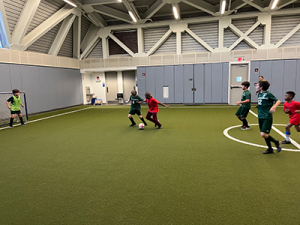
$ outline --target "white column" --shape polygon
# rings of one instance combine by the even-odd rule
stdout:
[[[118,91],[118,93],[123,93],[123,76],[122,71],[118,71],[117,74]],[[123,103],[123,100],[121,100],[120,103]]]
[[[176,41],[177,51],[177,55],[181,55],[182,53],[182,35],[181,31],[177,31],[176,34]]]

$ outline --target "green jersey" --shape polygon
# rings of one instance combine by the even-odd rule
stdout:
[[[245,90],[247,91],[244,91],[241,97],[241,101],[245,101],[245,100],[249,99],[249,102],[242,104],[241,106],[245,108],[249,108],[250,110],[251,106],[251,92],[249,90]]]
[[[19,96],[18,98],[13,95],[14,96],[12,96],[6,101],[9,102],[10,102],[11,111],[20,111],[21,101],[21,97]]]
[[[139,101],[144,101],[141,97],[137,95],[136,97],[132,95],[130,96],[131,106],[131,110],[140,110],[141,108],[140,103],[137,102]]]
[[[271,108],[278,99],[271,93],[268,91],[262,93],[258,93],[258,118],[264,119],[271,118],[272,118],[272,113],[269,112]]]

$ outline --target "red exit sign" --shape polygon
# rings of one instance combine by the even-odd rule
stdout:
[[[242,61],[244,61],[244,57],[237,57],[236,56],[235,61],[241,62]]]

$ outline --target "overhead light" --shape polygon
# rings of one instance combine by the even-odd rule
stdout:
[[[178,10],[177,12],[177,8],[174,4],[173,9],[173,11],[175,19],[179,19]]]
[[[78,6],[74,3],[68,0],[62,0],[65,2],[69,4],[74,7],[76,7]]]
[[[131,11],[129,11],[129,14],[134,22],[138,22],[137,21],[135,17]]]
[[[271,8],[272,9],[274,9],[276,6],[278,2],[278,0],[274,0],[272,5]]]
[[[221,14],[224,14],[225,10],[226,2],[226,0],[223,0],[222,3],[221,10]]]
[[[122,2],[122,0],[119,0],[117,1]]]

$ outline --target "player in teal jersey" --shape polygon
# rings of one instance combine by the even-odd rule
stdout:
[[[277,99],[273,94],[268,91],[267,91],[270,85],[268,81],[259,81],[258,85],[257,85],[256,89],[259,93],[258,94],[258,113],[259,125],[261,133],[261,135],[264,139],[268,147],[268,149],[262,153],[265,154],[273,153],[273,148],[272,150],[271,142],[274,142],[276,146],[278,154],[281,150],[281,144],[280,142],[276,140],[270,135],[269,134],[271,130],[273,121],[273,115],[272,115],[275,111],[277,106],[280,104],[280,100]]]
[[[128,117],[130,120],[132,124],[129,126],[132,126],[137,125],[132,117],[133,114],[134,116],[136,113],[144,124],[146,127],[147,125],[147,124],[141,114],[141,107],[140,103],[144,101],[141,97],[137,95],[137,91],[135,90],[134,89],[131,93],[130,99],[127,100],[129,101],[126,101],[127,104],[130,100],[131,102],[131,108],[129,112]]]
[[[18,114],[19,118],[21,122],[21,125],[24,126],[25,124],[23,120],[22,115],[20,110],[20,106],[24,107],[24,106],[21,101],[21,98],[19,94],[19,90],[18,89],[14,89],[13,92],[13,96],[12,96],[6,101],[7,107],[11,110],[10,127],[13,128],[13,121],[15,117],[15,114]]]
[[[242,90],[244,90],[244,91],[241,97],[241,101],[240,101],[235,104],[240,105],[240,106],[236,113],[237,118],[243,122],[243,124],[241,128],[242,130],[246,130],[250,129],[250,128],[246,119],[247,116],[251,107],[251,94],[249,90],[248,89],[250,85],[251,84],[247,81],[246,81],[242,83]]]

